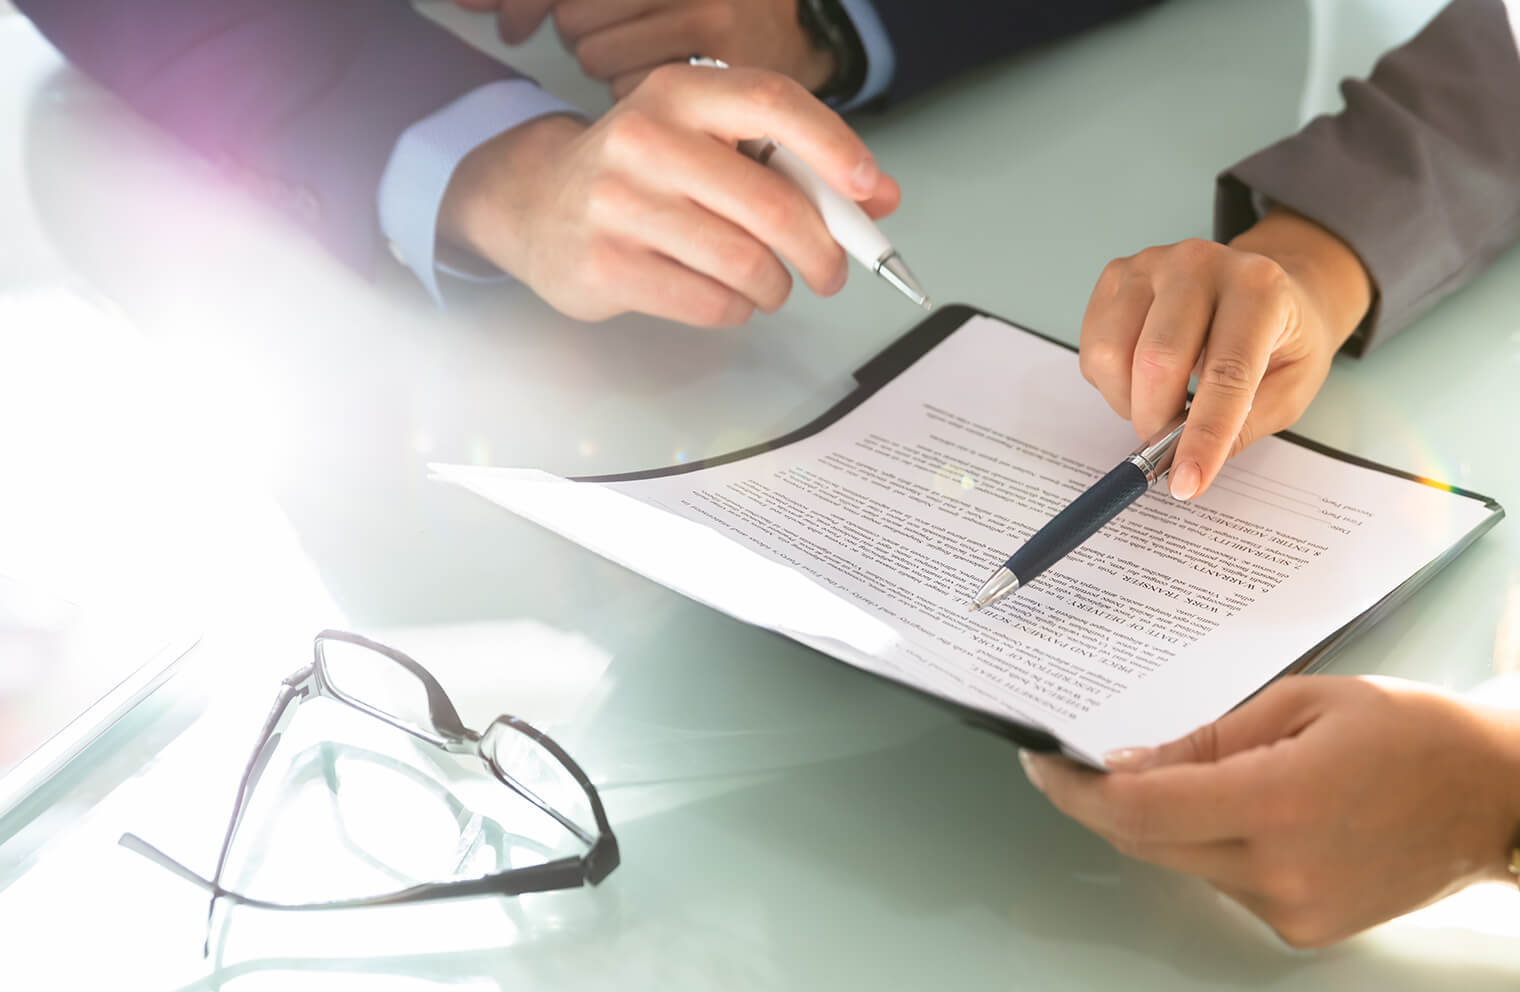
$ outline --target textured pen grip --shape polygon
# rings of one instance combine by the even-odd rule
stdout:
[[[1019,580],[1020,585],[1026,585],[1038,575],[1083,543],[1109,521],[1148,490],[1148,482],[1143,471],[1127,460],[1108,473],[1037,532],[1007,561],[1006,566]]]

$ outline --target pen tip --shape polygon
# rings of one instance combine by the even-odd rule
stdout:
[[[979,611],[981,607],[980,603],[973,602],[970,609],[972,613]]]
[[[927,310],[932,307],[932,302],[895,249],[879,260],[875,268],[876,273],[896,288],[911,301]]]

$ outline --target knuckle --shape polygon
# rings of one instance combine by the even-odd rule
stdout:
[[[1256,384],[1254,373],[1251,363],[1241,356],[1233,354],[1218,354],[1205,357],[1200,378],[1200,390],[1206,386],[1215,392],[1222,392],[1230,395],[1251,394]]]
[[[604,132],[604,146],[609,154],[621,160],[641,160],[647,156],[657,142],[659,127],[656,121],[646,113],[635,108],[628,108],[610,117]]]
[[[795,102],[799,86],[788,77],[775,73],[766,72],[756,76],[746,87],[746,94],[748,101],[759,109],[775,111],[783,109]]]
[[[1220,247],[1217,243],[1201,238],[1189,238],[1167,247],[1165,251],[1169,259],[1187,268],[1201,267],[1213,260]]]
[[[1117,258],[1109,261],[1101,271],[1097,281],[1097,287],[1110,295],[1118,290],[1129,274],[1133,266],[1132,258]]]
[[[1286,272],[1279,263],[1268,257],[1257,254],[1247,254],[1238,261],[1235,276],[1236,282],[1246,291],[1259,296],[1275,296],[1284,295],[1288,280]]]
[[[1124,358],[1118,346],[1111,341],[1095,340],[1091,342],[1084,342],[1079,352],[1079,367],[1085,379],[1095,386],[1101,387],[1118,376],[1124,363]]]
[[[666,63],[657,66],[651,70],[640,85],[639,89],[658,99],[664,97],[681,86],[683,79],[689,78],[686,67],[677,63]]]
[[[720,263],[733,279],[743,285],[755,285],[766,281],[771,269],[771,257],[769,251],[752,241],[736,240],[725,245],[717,251]]]
[[[1206,762],[1215,760],[1219,752],[1219,733],[1217,723],[1211,722],[1199,727],[1185,738],[1185,748],[1189,752],[1187,761],[1195,762]]]
[[[1160,266],[1169,256],[1169,247],[1151,245],[1120,261],[1126,264],[1128,268],[1138,272],[1148,272]]]
[[[1194,361],[1170,345],[1158,342],[1148,342],[1137,348],[1135,359],[1135,372],[1150,378],[1166,379],[1174,378],[1180,373],[1186,375],[1191,369]]]
[[[616,174],[603,172],[590,179],[587,184],[585,196],[585,213],[592,221],[605,222],[614,218],[625,217],[634,210],[637,196],[635,192],[625,180]]]
[[[769,188],[759,193],[754,203],[762,229],[772,238],[779,232],[797,230],[805,219],[808,208],[801,194],[793,188],[779,182],[771,184]]]
[[[1201,440],[1205,442],[1212,450],[1224,445],[1232,445],[1235,437],[1225,424],[1212,420],[1201,420],[1195,424],[1190,422],[1189,426]]]

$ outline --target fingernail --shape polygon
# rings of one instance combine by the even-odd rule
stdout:
[[[1108,751],[1104,756],[1104,764],[1110,771],[1133,772],[1144,770],[1151,767],[1156,763],[1158,756],[1156,749],[1147,747],[1125,747]]]
[[[1038,790],[1043,791],[1043,785],[1039,773],[1035,756],[1029,750],[1021,748],[1018,753],[1018,757],[1029,781]]]
[[[1169,475],[1170,494],[1177,500],[1187,500],[1192,498],[1197,492],[1201,483],[1201,471],[1196,463],[1189,461],[1173,467]]]
[[[869,196],[875,192],[880,176],[878,167],[873,158],[869,155],[857,165],[851,178],[851,183],[855,192],[862,198]]]

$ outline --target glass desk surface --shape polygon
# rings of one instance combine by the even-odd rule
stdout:
[[[519,286],[462,287],[440,313],[404,269],[387,264],[368,282],[71,68],[17,15],[0,20],[0,450],[0,563],[87,594],[175,610],[205,634],[183,671],[0,828],[0,944],[7,987],[212,988],[1073,988],[1512,989],[1520,979],[1520,895],[1481,887],[1320,953],[1296,953],[1202,884],[1127,860],[1053,811],[1025,782],[1011,750],[907,694],[680,598],[454,488],[427,481],[427,461],[537,466],[562,474],[616,472],[721,453],[802,423],[846,390],[850,372],[916,319],[897,297],[859,272],[833,301],[798,292],[781,312],[733,332],[697,331],[634,317],[588,326],[557,316]],[[940,302],[966,301],[1073,342],[1092,281],[1108,258],[1208,231],[1214,172],[1336,104],[1335,81],[1410,34],[1436,2],[1173,0],[1153,12],[967,77],[858,127],[906,193],[887,230]],[[199,954],[206,902],[198,892],[115,845],[127,828],[190,860],[214,846],[241,760],[280,678],[308,660],[311,635],[325,625],[361,630],[409,651],[442,678],[474,727],[507,710],[544,726],[587,768],[604,794],[625,862],[601,888],[541,897],[279,919],[232,913],[209,963]],[[1520,504],[1520,253],[1509,252],[1486,276],[1364,361],[1341,359],[1298,430],[1322,442]],[[1381,672],[1468,690],[1520,660],[1520,531],[1506,522],[1333,663],[1337,673]],[[511,59],[572,101],[593,111],[606,105],[546,32]],[[499,53],[487,25],[439,2],[425,9]]]

